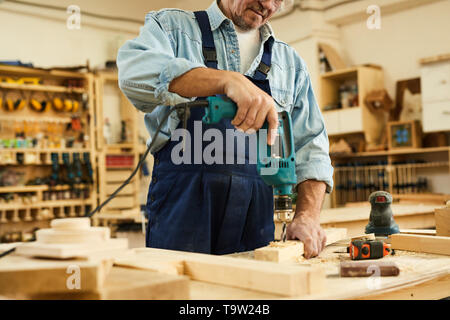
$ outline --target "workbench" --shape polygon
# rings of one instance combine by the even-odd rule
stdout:
[[[348,254],[343,252],[348,244],[347,239],[326,247],[319,257],[307,260],[302,257],[295,262],[285,262],[279,264],[281,269],[285,265],[320,265],[326,270],[325,291],[321,293],[299,297],[292,297],[288,299],[433,299],[439,299],[450,297],[450,256],[410,252],[397,250],[396,255],[384,257],[382,261],[394,261],[400,267],[400,275],[396,277],[366,278],[340,278],[339,273],[339,262],[349,260]],[[287,299],[282,296],[199,281],[189,280],[189,295],[192,300],[268,300]],[[153,272],[114,266],[113,270],[116,274],[120,273],[121,279],[134,279],[139,280],[136,276],[153,278],[157,275]],[[253,260],[254,251],[228,255],[238,260],[243,259]],[[112,288],[124,285],[124,282],[110,281],[106,278],[106,287]],[[139,297],[128,290],[127,297]],[[62,298],[58,296],[42,296],[38,298]],[[117,296],[118,300],[125,298]],[[83,296],[82,298],[96,298]]]
[[[356,207],[348,207],[328,209],[323,209],[320,215],[320,221],[322,228],[347,228],[347,235],[351,237],[359,235],[364,232],[366,226],[369,220],[370,212],[370,205],[368,202],[367,205]],[[394,215],[394,219],[401,229],[423,229],[435,227],[434,211],[437,205],[417,204],[413,205],[397,204],[392,204],[391,207]],[[281,236],[282,224],[279,222],[275,222],[275,238],[280,240]]]

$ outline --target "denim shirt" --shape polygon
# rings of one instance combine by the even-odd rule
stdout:
[[[167,111],[167,106],[173,106],[180,103],[194,100],[196,98],[185,98],[168,91],[170,81],[195,68],[206,67],[203,60],[201,31],[193,13],[176,9],[164,9],[157,12],[151,12],[146,15],[145,23],[138,37],[125,43],[118,52],[117,63],[119,74],[119,87],[135,107],[145,113],[145,121],[146,127],[152,137],[163,116]],[[272,54],[272,66],[267,78],[270,82],[272,94],[278,112],[286,110],[291,114],[296,155],[296,170],[298,183],[308,180],[324,181],[327,185],[327,192],[331,192],[333,185],[333,170],[329,155],[329,143],[323,119],[314,94],[308,70],[304,61],[293,48],[281,41],[275,39]],[[240,72],[240,56],[238,40],[233,23],[222,12],[215,0],[207,10],[217,51],[218,69]],[[177,114],[173,112],[159,134],[151,151],[153,154],[158,151],[170,140],[171,134],[177,127],[180,121]],[[260,62],[263,52],[263,46],[246,74],[252,77]],[[267,24],[260,28],[261,39],[263,43],[273,34],[271,26]],[[151,142],[151,137],[147,143]]]

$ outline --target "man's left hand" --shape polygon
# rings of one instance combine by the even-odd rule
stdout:
[[[321,227],[318,217],[316,218],[310,216],[306,214],[302,215],[298,214],[296,216],[287,228],[287,240],[299,240],[303,242],[304,246],[304,257],[308,259],[314,257],[318,256],[324,248],[326,244],[326,235],[324,231]]]

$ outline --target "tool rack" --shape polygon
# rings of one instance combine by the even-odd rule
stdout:
[[[412,195],[432,195],[433,187],[427,179],[428,175],[438,172],[447,172],[450,179],[450,147],[437,147],[435,148],[423,148],[374,152],[365,152],[350,154],[332,155],[332,161],[335,168],[334,176],[335,186],[332,196],[333,207],[341,206],[349,202],[360,202],[367,201],[369,194],[374,191],[381,190],[389,191],[393,195],[394,199]]]
[[[94,79],[93,74],[55,70],[50,71],[30,68],[0,65],[0,93],[2,100],[0,111],[0,173],[11,176],[0,180],[0,239],[7,234],[19,233],[37,228],[48,227],[50,219],[55,218],[82,216],[94,208],[97,203],[96,174],[97,169],[96,162],[94,124]],[[56,104],[46,105],[41,112],[31,107],[31,98],[43,105],[58,98],[62,101],[69,101],[72,108],[68,110],[66,104],[62,110],[56,109]],[[78,166],[78,172],[82,174],[81,179],[71,180],[63,176],[69,172],[66,165],[73,166],[75,162]],[[14,102],[23,101],[23,105],[16,110],[9,110],[5,104],[7,99]],[[53,165],[58,169],[58,183],[49,183]],[[75,102],[79,103],[75,111]],[[19,238],[6,240],[23,240]]]

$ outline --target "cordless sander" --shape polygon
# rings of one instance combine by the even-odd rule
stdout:
[[[278,126],[276,139],[273,145],[267,145],[268,124],[267,120],[257,133],[257,170],[263,181],[268,185],[273,187],[274,201],[274,212],[277,219],[283,223],[282,236],[282,241],[286,241],[286,229],[287,223],[291,221],[294,213],[292,203],[293,188],[297,183],[297,177],[295,167],[295,160],[294,143],[291,118],[288,112],[284,111],[278,113]],[[224,96],[207,97],[208,104],[205,110],[205,114],[202,121],[207,124],[213,124],[217,123],[222,119],[234,119],[237,112],[237,104],[230,99]]]
[[[392,234],[399,233],[399,226],[395,223],[391,206],[393,200],[392,195],[385,191],[377,191],[372,193],[369,197],[369,201],[371,205],[371,210],[370,214],[369,221],[365,229],[366,234],[374,233],[377,236],[388,236]]]

